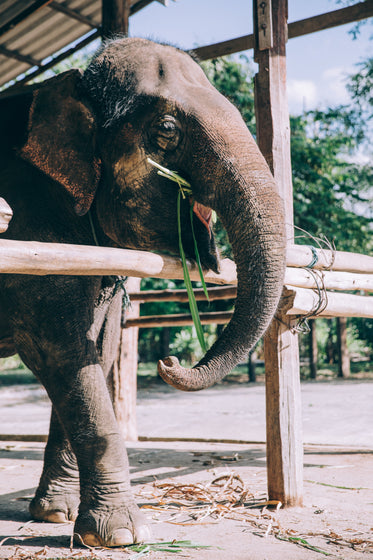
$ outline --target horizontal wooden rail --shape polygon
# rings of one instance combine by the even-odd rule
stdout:
[[[316,271],[299,268],[286,268],[285,283],[295,287],[310,288],[315,288],[320,287],[328,290],[347,291],[356,291],[373,292],[373,274],[362,274],[339,271],[324,271],[318,270]]]
[[[167,315],[142,316],[142,317],[128,319],[125,324],[125,328],[135,327],[146,328],[171,327],[172,326],[185,326],[194,325],[193,320],[191,315],[187,314],[171,314]],[[208,313],[199,313],[200,319],[202,324],[224,324],[228,323],[232,315],[232,312],[208,312]]]
[[[287,249],[287,267],[308,267],[312,265],[312,268],[316,270],[329,270],[345,272],[368,274],[373,274],[373,257],[362,254],[349,252],[324,250],[325,249],[316,249],[306,245],[290,245]]]
[[[317,316],[326,317],[354,317],[373,318],[373,297],[368,297],[350,294],[330,292],[327,292],[322,295],[322,308],[317,314]],[[178,326],[186,326],[193,325],[192,315],[186,314],[171,314],[169,315],[162,315],[144,316],[127,320],[125,328],[135,327],[146,328],[152,328]],[[304,316],[317,310],[319,303],[319,296],[314,290],[301,288],[295,288],[292,286],[286,286],[288,293],[293,299],[291,307],[287,312],[288,315]],[[224,324],[228,323],[232,316],[233,312],[208,312],[200,314],[200,319],[202,324]]]
[[[78,245],[9,240],[0,239],[0,273],[43,275],[55,274],[60,275],[123,275],[143,278],[150,277],[169,279],[183,279],[181,260],[176,258],[143,251]],[[211,271],[206,272],[205,276],[206,282],[216,284],[234,284],[236,280],[236,266],[230,259],[223,259],[222,264],[222,274],[218,275]],[[200,281],[198,266],[193,262],[189,262],[188,267],[192,281]]]
[[[6,201],[2,198],[0,198],[0,233],[4,232],[7,230],[8,226],[9,223],[12,218],[13,214],[12,210]]]
[[[357,295],[332,292],[327,292],[323,296],[323,302],[325,302],[325,308],[317,315],[325,317],[350,317],[373,318],[373,297],[369,297]],[[289,315],[305,315],[317,309],[319,302],[319,295],[313,290],[301,288],[295,288],[291,285],[286,287],[295,294],[291,309],[286,313]]]
[[[344,272],[306,270],[301,268],[286,268],[285,283],[294,287],[298,287],[314,289],[322,289],[342,291],[356,291],[373,292],[373,274],[360,274]],[[152,302],[177,302],[181,303],[188,302],[188,292],[184,289],[167,289],[165,290],[147,290],[131,293],[130,294],[132,301],[140,301],[141,303]],[[236,286],[221,286],[208,289],[209,301],[232,299],[236,298],[237,290]],[[197,301],[206,301],[206,297],[203,289],[194,289],[194,294]]]
[[[179,258],[156,254],[148,252],[123,249],[89,246],[0,239],[0,273],[44,275],[52,274],[65,275],[103,275],[118,274],[141,277],[152,277],[170,279],[183,279],[181,262]],[[335,271],[342,271],[367,274],[373,274],[373,257],[355,253],[312,249],[308,246],[290,245],[287,251],[287,267],[305,267],[313,264],[314,270],[323,270],[331,268]],[[209,271],[205,274],[206,282],[214,284],[236,284],[236,266],[230,259],[223,259],[221,263],[221,271],[219,275]],[[194,262],[189,262],[188,266],[192,280],[199,281],[199,274],[198,269]],[[361,289],[357,286],[350,289]]]
[[[187,290],[171,289],[165,290],[146,290],[133,293],[129,292],[131,301],[140,301],[141,303],[152,302],[174,302],[185,303],[189,301]],[[210,301],[221,300],[226,300],[236,298],[237,292],[237,288],[234,286],[219,286],[221,287],[208,288],[208,293]],[[193,289],[196,301],[206,301],[206,297],[203,289]]]

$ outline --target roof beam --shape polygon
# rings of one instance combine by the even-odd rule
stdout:
[[[11,6],[8,10],[6,10],[2,16],[4,23],[0,27],[0,37],[10,30],[14,28],[28,17],[34,13],[38,10],[49,4],[53,0],[31,0],[33,1],[23,2],[20,10],[15,11],[15,7]]]
[[[94,29],[98,26],[94,22],[85,16],[67,7],[63,4],[59,3],[53,0],[49,3],[49,7],[56,11],[63,13],[69,17],[75,19],[80,22],[90,27],[90,28]]]
[[[309,18],[301,20],[288,24],[288,37],[293,38],[320,31],[334,27],[362,20],[367,18],[373,16],[373,0],[368,0],[351,6]],[[206,60],[254,48],[254,37],[252,34],[230,40],[201,47],[192,50],[200,60]]]
[[[342,25],[362,20],[367,18],[373,16],[373,0],[366,0],[366,1],[344,8],[295,22],[288,24],[288,34],[289,38],[293,38],[320,31]]]
[[[81,41],[77,43],[72,47],[51,60],[47,63],[40,66],[20,80],[17,81],[12,85],[7,88],[6,91],[11,91],[15,92],[21,86],[27,83],[34,78],[49,69],[53,67],[60,62],[64,60],[73,54],[77,51],[86,46],[101,36],[100,30],[96,30],[96,31]]]
[[[133,2],[134,1],[131,2],[130,15],[132,15],[137,12],[144,8],[148,5],[154,1],[152,0],[136,0]]]
[[[22,54],[17,51],[7,49],[7,48],[0,45],[0,54],[4,56],[9,58],[13,58],[32,67],[33,66],[39,66],[42,62],[33,58],[27,55]]]
[[[358,21],[373,16],[373,0],[367,0],[351,6],[288,24],[288,34],[289,38],[293,38],[330,28]],[[254,47],[254,39],[253,35],[247,35],[230,40],[206,46],[199,47],[191,50],[195,53],[200,60],[206,60],[250,49]],[[87,45],[101,35],[101,31],[99,28],[97,31],[57,57],[53,59],[45,65],[41,66],[8,89],[12,89],[16,88],[20,85],[26,83],[63,60],[81,48]],[[16,25],[26,17],[41,7],[52,3],[52,0],[36,0],[29,5],[14,19],[0,27],[0,35]],[[130,16],[132,15],[155,0],[131,0]],[[23,56],[20,52],[16,54]]]

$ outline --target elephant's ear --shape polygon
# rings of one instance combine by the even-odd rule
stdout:
[[[34,92],[29,116],[27,141],[21,150],[21,156],[63,186],[73,198],[75,212],[79,215],[84,215],[89,209],[94,199],[100,176],[100,161],[96,154],[96,125],[91,111],[81,99],[79,91],[79,83],[81,79],[81,72],[77,70],[71,70],[49,80]]]

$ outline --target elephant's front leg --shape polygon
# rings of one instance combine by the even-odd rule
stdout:
[[[75,521],[78,514],[78,509],[80,501],[79,488],[79,472],[76,458],[74,453],[53,407],[52,409],[48,441],[45,449],[43,470],[35,496],[30,504],[30,513],[33,519],[42,521],[57,522],[64,522]],[[101,304],[96,306],[94,313],[94,328],[90,329],[94,339],[98,339],[99,343],[96,343],[100,363],[106,378],[116,357],[119,340],[122,303],[122,290],[118,291],[112,297],[108,292],[109,287],[106,287],[106,297]],[[114,284],[111,289],[114,293]]]
[[[30,504],[30,513],[33,519],[60,523],[76,520],[80,500],[79,479],[79,472],[75,455],[53,408],[52,407],[49,435],[44,455],[44,465],[38,488]]]
[[[79,510],[74,529],[75,540],[91,546],[116,546],[144,540],[149,537],[148,527],[133,498],[130,486],[128,462],[124,442],[115,418],[102,370],[99,364],[93,363],[80,367],[73,377],[69,372],[61,375],[63,383],[59,386],[46,380],[45,384],[59,418],[63,424],[78,462],[80,477],[80,501]]]

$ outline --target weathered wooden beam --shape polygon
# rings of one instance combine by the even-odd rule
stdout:
[[[155,0],[132,0],[131,3],[131,8],[130,15],[132,15],[136,13],[146,7],[154,1]]]
[[[373,4],[372,0],[368,0],[348,7],[294,22],[288,24],[288,38],[294,38],[342,25],[365,19],[373,16]],[[191,50],[201,61],[228,55],[254,48],[254,35],[250,34],[221,42],[199,47]]]
[[[74,46],[65,51],[59,55],[53,58],[47,63],[42,64],[38,68],[33,71],[29,73],[23,78],[16,81],[14,85],[8,87],[5,91],[16,93],[18,89],[22,89],[22,86],[26,84],[47,70],[53,67],[92,42],[101,36],[101,30],[97,30],[91,34],[87,37],[82,40],[77,42]]]
[[[78,245],[60,244],[0,239],[0,273],[28,274],[43,275],[51,274],[68,275],[96,275],[119,274],[144,278],[151,277],[170,279],[184,279],[180,258],[157,255],[151,252]],[[324,285],[327,289],[372,291],[373,257],[351,253],[336,252],[333,266],[344,267],[356,270],[367,270],[367,274],[358,274],[335,271],[322,271]],[[223,259],[221,263],[221,271],[219,275],[209,271],[204,272],[206,282],[214,284],[230,284],[235,285],[237,281],[235,264],[230,259]],[[316,288],[312,272],[301,269],[288,268],[286,272],[285,283],[295,286],[310,288]],[[310,262],[311,250],[303,246],[293,246],[288,248],[287,261],[292,266],[301,267]],[[3,198],[0,207],[0,224],[8,225],[13,213]],[[189,261],[189,270],[193,281],[200,281],[199,273],[194,261]],[[234,297],[234,289],[225,287],[221,298]],[[324,256],[314,268],[330,265],[329,258]],[[172,291],[172,295],[165,293],[163,301],[175,301],[173,294],[183,293]],[[149,301],[154,296],[141,293],[135,297]],[[155,293],[154,298],[158,297]]]
[[[146,316],[126,320],[125,328],[135,327],[146,328],[156,328],[176,326],[189,326],[194,324],[193,321],[192,316],[188,314],[172,314],[168,315]],[[208,312],[208,313],[199,313],[201,324],[227,324],[232,316],[232,312]]]
[[[338,271],[317,271],[307,270],[300,268],[286,268],[285,283],[295,287],[323,289],[343,291],[350,291],[359,290],[369,292],[373,292],[373,273],[369,274],[360,274]]]
[[[129,19],[131,7],[131,0],[102,0],[102,20],[101,33],[103,38],[109,38],[119,33],[121,34],[128,35],[129,25]]]
[[[8,226],[9,223],[12,218],[13,214],[13,212],[11,208],[6,201],[2,198],[0,198],[0,233],[4,232],[7,230]]]
[[[354,317],[373,318],[373,297],[342,293],[332,292],[326,292],[321,294],[322,311],[318,312],[318,316],[327,317]],[[286,289],[294,295],[291,307],[288,309],[287,314],[292,315],[304,316],[317,309],[320,303],[320,294],[312,289],[296,288],[287,284]]]
[[[267,457],[268,492],[270,499],[279,500],[284,506],[301,505],[303,498],[303,471],[302,424],[300,400],[300,384],[298,338],[292,327],[292,319],[287,316],[285,308],[278,311],[279,318],[272,321],[265,337],[266,405]],[[255,44],[254,59],[258,64],[258,72],[254,78],[255,92],[255,103],[258,144],[273,174],[284,202],[287,238],[293,240],[293,209],[292,176],[290,152],[290,128],[286,84],[287,0],[272,0],[272,17],[273,47],[266,50],[259,49],[258,2],[254,2],[254,24]]]
[[[322,298],[322,309],[316,313],[318,317],[356,317],[373,318],[373,297],[362,296],[358,295],[332,292],[325,292]],[[295,321],[294,316],[298,318],[309,314],[317,310],[320,302],[319,294],[310,289],[296,288],[292,286],[286,286],[283,297],[286,301],[286,315],[291,317],[291,321]],[[132,327],[153,328],[171,326],[182,326],[193,325],[192,315],[187,314],[172,314],[168,315],[160,315],[144,316],[133,318],[129,318],[126,323],[126,328]],[[226,324],[232,318],[233,311],[225,311],[223,312],[213,312],[201,313],[200,317],[202,324]]]
[[[300,268],[287,268],[285,276],[285,284],[295,287],[299,287],[313,289],[345,291],[358,291],[373,292],[373,274],[358,274],[341,272],[325,271],[310,271]],[[188,296],[187,291],[182,289],[176,290],[167,289],[165,290],[147,290],[131,294],[131,301],[152,302],[164,302],[168,301],[177,302],[188,302]],[[229,286],[231,287],[217,287],[208,289],[209,297],[211,301],[235,298],[237,293],[237,287]],[[194,292],[196,300],[201,301],[206,301],[206,297],[202,289],[195,289]]]
[[[93,29],[97,27],[95,23],[90,19],[82,14],[70,8],[64,4],[62,4],[54,0],[49,3],[49,7],[54,10],[62,13],[71,18],[76,20]]]
[[[338,10],[336,10],[295,22],[290,23],[288,27],[288,38],[294,38],[313,33],[365,19],[373,16],[373,0],[366,0],[365,2],[361,2]]]
[[[357,253],[319,249],[310,246],[290,244],[287,249],[287,267],[311,267],[317,270],[328,270],[372,274],[373,272],[373,257]]]
[[[123,436],[126,441],[137,441],[138,437],[136,411],[137,389],[138,338],[138,330],[137,326],[133,325],[134,328],[121,330],[119,352],[111,373],[110,385],[115,415]],[[131,301],[131,305],[126,311],[126,318],[127,322],[136,320],[139,315],[140,303]],[[138,278],[129,278],[127,282],[126,286],[129,291],[139,290],[141,280]]]
[[[25,55],[15,50],[11,50],[5,47],[0,45],[0,54],[6,57],[15,59],[16,60],[23,63],[27,64],[31,66],[37,66],[42,62],[39,60],[37,60],[32,57],[28,56],[30,55]]]
[[[204,46],[194,48],[190,51],[201,61],[207,60],[236,53],[244,50],[248,50],[254,48],[254,35],[249,35],[243,36],[229,40]]]
[[[151,277],[170,279],[183,279],[181,259],[164,255],[158,255],[150,252],[90,246],[35,242],[0,239],[0,273],[28,274],[43,275],[51,274],[68,275],[101,275],[120,274],[142,278]],[[219,275],[211,271],[205,273],[206,282],[216,284],[231,284],[236,282],[236,266],[230,259],[222,259],[221,266],[222,271]],[[200,281],[199,271],[195,261],[188,261],[188,267],[192,281]]]
[[[150,302],[181,302],[181,303],[189,301],[187,291],[183,289],[165,290],[146,290],[133,293],[127,289],[127,290],[130,295],[131,302],[136,301],[140,301],[141,303]],[[208,293],[210,301],[231,299],[236,298],[237,292],[237,287],[223,287],[208,288]],[[195,289],[194,292],[195,299],[198,301],[206,301],[206,297],[203,289]]]
[[[27,18],[38,10],[49,4],[53,0],[23,0],[23,2],[11,3],[9,4],[9,8],[2,13],[2,19],[3,23],[0,26],[0,37],[10,30],[13,29]]]

